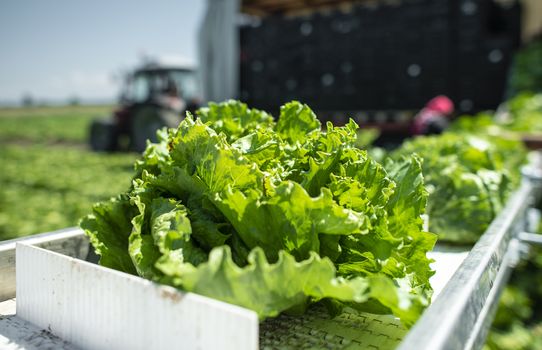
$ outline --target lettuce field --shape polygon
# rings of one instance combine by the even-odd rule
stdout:
[[[91,152],[87,144],[87,134],[90,121],[95,117],[108,115],[112,108],[107,106],[77,106],[67,107],[5,108],[0,111],[0,241],[77,225],[80,218],[90,211],[93,203],[107,198],[125,189],[129,186],[137,154],[101,154]]]

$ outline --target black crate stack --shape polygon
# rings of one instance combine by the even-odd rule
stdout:
[[[431,98],[439,94],[449,95],[463,111],[473,111],[495,107],[503,98],[507,71],[513,50],[519,42],[519,10],[517,5],[504,9],[489,0],[404,0],[397,3],[357,5],[348,11],[336,10],[316,13],[303,17],[268,16],[255,24],[241,26],[240,98],[252,106],[273,111],[278,106],[293,99],[299,100],[320,111],[406,110],[419,108]]]
[[[467,112],[495,108],[504,98],[507,76],[513,53],[519,44],[520,7],[516,2],[507,7],[501,7],[492,1],[474,0],[459,0],[454,15],[455,29],[454,33],[455,63],[451,68],[454,72],[453,87],[451,94],[461,110]]]

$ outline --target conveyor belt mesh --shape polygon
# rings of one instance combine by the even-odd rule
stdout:
[[[260,346],[261,350],[285,349],[395,349],[407,332],[406,328],[402,325],[398,319],[388,315],[375,315],[357,312],[354,310],[348,309],[338,316],[332,318],[323,307],[314,307],[302,316],[294,316],[282,315],[274,319],[267,320],[260,325]]]

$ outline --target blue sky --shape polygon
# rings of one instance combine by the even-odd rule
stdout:
[[[177,55],[196,60],[196,37],[206,2],[202,0],[157,0],[153,1],[117,0],[110,1],[102,0],[76,1],[71,0],[1,0],[0,5],[0,102],[13,101],[18,102],[23,94],[28,93],[37,99],[64,100],[71,96],[91,100],[116,98],[119,82],[113,78],[119,72],[135,66],[143,55],[157,56]]]

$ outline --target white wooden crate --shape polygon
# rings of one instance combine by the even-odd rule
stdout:
[[[142,348],[148,349],[173,348],[226,349],[229,343],[235,349],[252,348],[276,349],[283,348],[308,349],[319,347],[342,349],[389,349],[397,346],[407,331],[394,316],[376,315],[347,311],[333,319],[324,310],[316,308],[299,317],[281,316],[259,324],[253,312],[242,308],[164,286],[159,286],[146,280],[83,261],[86,255],[71,243],[86,239],[80,228],[49,233],[49,239],[40,236],[44,242],[65,242],[61,244],[40,243],[33,239],[23,239],[21,243],[9,242],[0,253],[0,258],[15,255],[15,244],[17,248],[17,298],[0,304],[0,311],[4,308],[6,312],[0,312],[0,344],[9,344],[9,349],[79,348],[90,349],[111,349]],[[441,248],[429,254],[435,258],[436,275],[431,278],[437,295],[466,256],[468,250]],[[6,260],[7,267],[15,268],[14,259],[11,264]],[[31,247],[38,243],[46,249]]]
[[[18,243],[16,251],[17,261],[17,299],[16,304],[17,316],[77,346],[88,349],[217,349],[253,350],[258,348],[258,320],[256,312],[190,293],[183,293],[171,287],[158,285],[143,279],[23,243]]]
[[[333,319],[323,308],[312,308],[305,315],[298,317],[283,315],[260,324],[252,311],[189,293],[183,293],[170,287],[157,285],[144,279],[99,266],[67,255],[79,256],[70,250],[58,250],[56,246],[41,249],[25,242],[17,244],[17,299],[0,304],[12,309],[17,305],[17,314],[9,309],[6,317],[0,316],[0,346],[3,340],[10,343],[9,349],[28,349],[61,348],[106,349],[172,349],[258,349],[302,349],[323,348],[346,349],[394,349],[408,332],[392,315],[372,315],[348,310]],[[452,249],[440,247],[429,255],[435,258],[434,266],[438,273],[431,279],[437,295],[468,253],[468,249]],[[53,241],[67,232],[50,233]],[[78,240],[85,235],[78,229],[79,237],[76,232],[69,233]],[[19,331],[7,332],[3,329],[19,327]],[[5,250],[2,254],[15,255],[12,251]],[[54,346],[44,346],[45,342]]]

